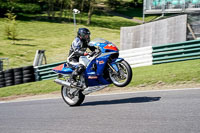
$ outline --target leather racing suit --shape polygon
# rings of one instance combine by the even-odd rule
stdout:
[[[82,40],[77,36],[72,43],[69,53],[68,59],[70,64],[76,64],[76,68],[75,69],[72,73],[71,78],[72,82],[76,82],[76,77],[82,73],[85,69],[85,66],[81,64],[77,63],[79,62],[79,58],[80,56],[84,56],[84,54],[86,51],[88,47],[92,52],[95,51],[95,47],[89,46],[87,41],[83,40]]]

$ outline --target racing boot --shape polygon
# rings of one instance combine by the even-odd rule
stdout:
[[[79,67],[78,65],[77,68],[73,71],[71,76],[70,79],[72,86],[75,86],[73,87],[78,86],[77,77],[77,76],[81,74],[85,69],[84,65],[80,64],[79,63]],[[81,87],[80,85],[79,87]]]
[[[74,87],[78,85],[78,84],[76,79],[78,75],[77,71],[75,71],[77,70],[73,71],[70,78],[70,82],[73,88]]]

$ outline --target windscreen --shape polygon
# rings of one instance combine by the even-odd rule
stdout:
[[[112,43],[104,39],[100,38],[95,38],[94,40],[90,41],[89,46],[96,46],[100,43],[108,44]]]

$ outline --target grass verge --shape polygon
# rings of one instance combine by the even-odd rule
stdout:
[[[193,61],[189,61],[170,63],[157,65],[142,67],[137,68],[133,68],[133,78],[130,84],[125,88],[123,88],[125,92],[127,88],[134,87],[140,87],[157,86],[158,84],[167,85],[175,85],[184,84],[188,82],[192,82],[194,84],[199,84],[200,82],[200,60],[191,60]],[[45,94],[57,91],[60,91],[60,86],[54,83],[53,80],[45,80],[47,81],[43,81],[30,83],[20,85],[1,88],[0,89],[0,96],[1,98],[10,96],[23,95],[30,95]],[[111,85],[110,88],[114,87],[115,86]]]

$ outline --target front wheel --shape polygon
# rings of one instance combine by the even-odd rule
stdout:
[[[116,65],[118,66],[118,70],[119,70],[117,73],[112,71],[112,70],[109,71],[109,75],[111,80],[115,86],[122,87],[123,87],[129,84],[132,79],[132,70],[129,64],[124,60],[120,62],[117,62]]]
[[[86,96],[82,94],[82,91],[75,89],[77,88],[72,88],[63,86],[61,88],[61,94],[64,101],[70,106],[78,106],[84,101],[85,97]]]

